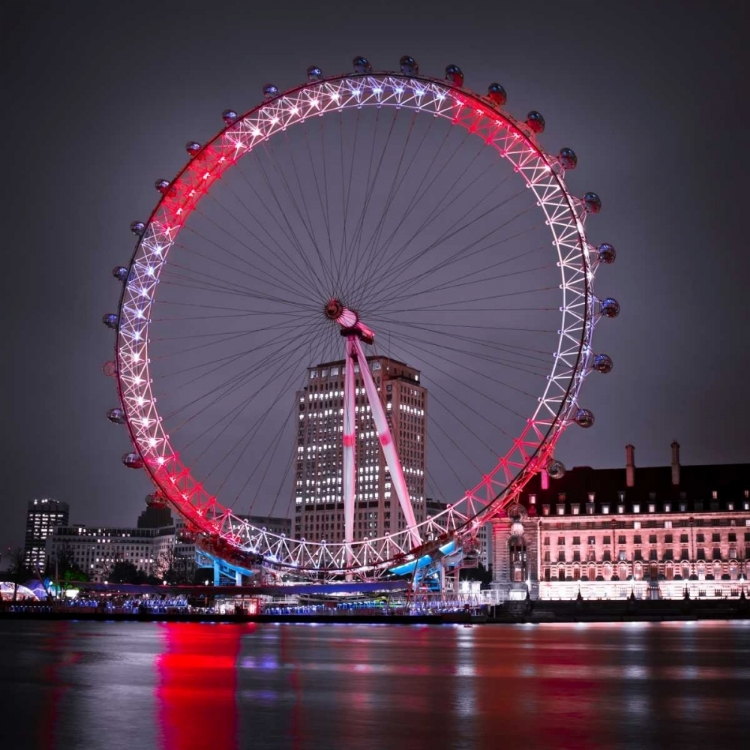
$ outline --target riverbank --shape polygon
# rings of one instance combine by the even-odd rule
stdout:
[[[550,623],[646,622],[713,620],[750,620],[750,602],[743,599],[711,601],[690,600],[672,601],[645,601],[631,599],[623,601],[534,601],[508,602],[473,612],[417,613],[412,614],[329,610],[325,613],[263,614],[248,615],[244,611],[233,615],[213,612],[158,612],[146,611],[128,612],[81,608],[56,609],[48,606],[24,606],[6,607],[0,610],[0,620],[56,620],[136,622],[295,623],[342,624],[474,624],[493,623],[497,624]]]

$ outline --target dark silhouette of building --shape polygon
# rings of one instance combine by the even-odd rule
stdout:
[[[142,529],[150,529],[168,527],[175,527],[175,522],[169,507],[158,508],[148,506],[139,516],[137,522],[137,528]]]

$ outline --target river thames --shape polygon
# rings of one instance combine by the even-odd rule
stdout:
[[[0,621],[0,748],[208,750],[304,749],[521,748],[624,748],[636,749],[741,747],[746,745],[750,728],[750,622],[644,624],[447,626],[100,623]]]

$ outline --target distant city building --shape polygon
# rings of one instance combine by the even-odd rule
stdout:
[[[148,529],[170,527],[174,527],[175,523],[170,508],[166,507],[161,508],[149,506],[141,512],[137,520],[137,528],[142,529]]]
[[[175,527],[153,528],[121,528],[89,527],[82,525],[57,527],[47,539],[46,555],[52,569],[62,552],[94,582],[106,581],[114,565],[118,562],[130,562],[140,571],[148,575],[161,576],[166,570],[175,542]]]
[[[24,560],[27,567],[34,571],[44,571],[45,559],[46,540],[56,527],[67,525],[69,520],[69,507],[67,503],[52,499],[34,499],[28,503],[25,542],[25,553]]]
[[[494,584],[500,599],[519,598],[570,599],[580,595],[583,599],[652,598],[710,598],[739,596],[750,574],[750,464],[694,466],[680,466],[679,443],[672,443],[672,461],[670,466],[636,468],[634,446],[626,446],[626,468],[597,470],[578,466],[556,481],[541,473],[528,484],[518,501],[508,508],[506,517],[493,520]]]
[[[342,542],[344,538],[342,417],[344,402],[344,360],[316,365],[308,369],[308,384],[296,394],[299,404],[295,482],[293,496],[295,509],[294,537],[314,541]],[[401,362],[385,357],[368,357],[374,382],[379,392],[403,469],[417,523],[425,520],[425,486],[427,390],[420,383],[419,371]],[[388,472],[361,378],[355,377],[356,428],[356,492],[354,518],[354,539],[378,537],[405,529],[405,521]]]

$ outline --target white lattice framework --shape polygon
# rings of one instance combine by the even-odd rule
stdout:
[[[563,164],[540,147],[532,131],[483,97],[439,80],[390,74],[344,76],[316,81],[279,95],[245,114],[215,136],[184,167],[153,211],[134,253],[121,300],[116,350],[119,393],[133,444],[157,488],[198,534],[199,543],[228,559],[247,564],[248,560],[305,572],[376,574],[399,562],[409,561],[454,537],[472,533],[506,505],[551,456],[556,440],[574,417],[581,383],[590,370],[592,331],[602,311],[591,289],[597,258],[583,231],[586,212],[583,201],[571,195],[565,185]],[[149,327],[161,272],[168,260],[169,252],[188,216],[222,173],[267,139],[314,116],[362,107],[391,107],[408,109],[447,119],[455,125],[466,129],[503,157],[536,196],[539,210],[544,212],[560,268],[560,326],[553,366],[537,407],[508,452],[499,458],[496,466],[443,512],[419,525],[419,536],[426,541],[418,550],[411,548],[409,531],[354,543],[349,560],[344,544],[306,542],[277,535],[244,522],[208,493],[183,462],[162,426],[153,395],[149,367]]]

